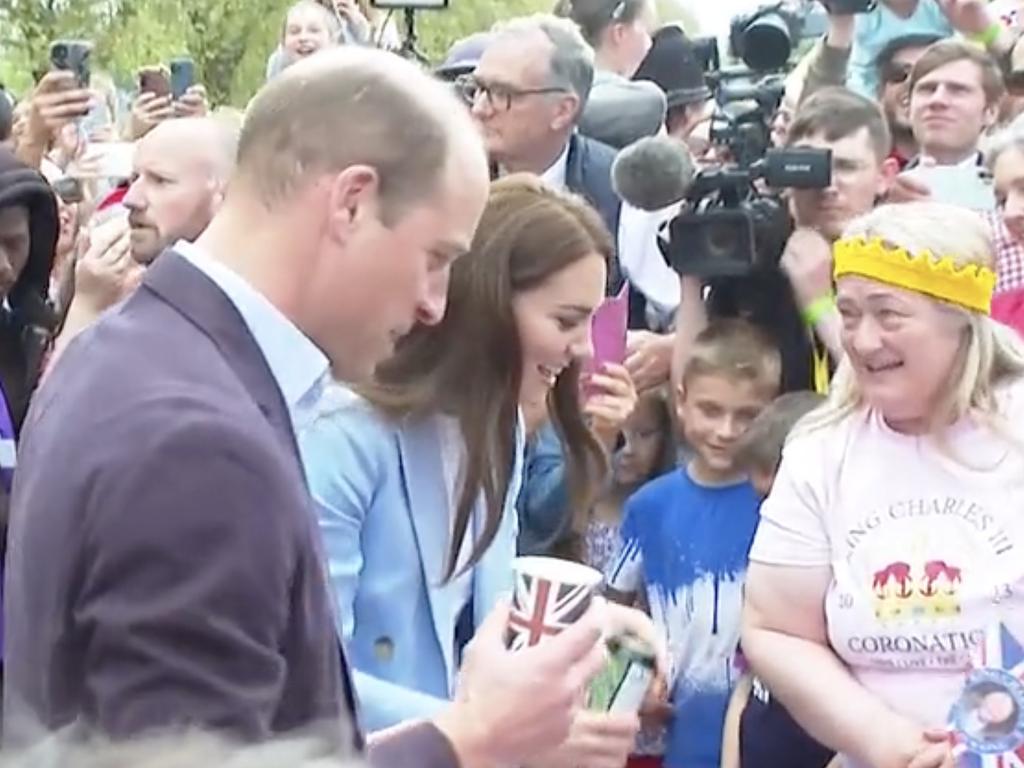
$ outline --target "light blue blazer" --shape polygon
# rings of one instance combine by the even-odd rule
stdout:
[[[340,386],[329,387],[309,421],[297,427],[301,453],[319,518],[338,615],[338,627],[346,646],[362,708],[363,724],[369,732],[433,714],[452,696],[456,670],[455,628],[460,611],[454,588],[441,582],[447,566],[452,515],[442,462],[442,436],[439,417],[401,423],[388,420],[365,401]],[[524,446],[522,418],[517,426],[514,472],[506,493],[502,522],[493,543],[473,570],[471,596],[475,623],[480,624],[501,596],[510,592],[518,524],[515,503],[522,479]]]

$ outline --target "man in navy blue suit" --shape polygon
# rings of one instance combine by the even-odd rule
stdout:
[[[445,87],[400,58],[368,50],[336,50],[296,65],[267,85],[250,106],[239,143],[237,171],[209,228],[193,243],[181,241],[154,261],[138,291],[73,340],[41,388],[28,417],[13,498],[5,589],[4,739],[16,747],[72,723],[120,740],[154,729],[201,726],[250,742],[316,726],[342,750],[358,728],[346,665],[338,644],[316,526],[292,431],[330,374],[349,380],[366,378],[414,323],[437,323],[444,311],[449,264],[468,249],[489,190],[486,159],[469,116]],[[503,648],[504,615],[494,615],[468,650],[460,698],[437,719],[369,738],[369,757],[376,766],[440,768],[519,763],[562,742],[571,727],[576,692],[601,663],[600,633],[592,616],[545,647],[512,657]]]

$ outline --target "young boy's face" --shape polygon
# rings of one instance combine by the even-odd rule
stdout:
[[[717,375],[694,375],[687,379],[677,395],[677,413],[687,442],[694,452],[700,470],[713,478],[717,476],[726,477],[735,473],[734,454],[737,442],[753,420],[772,399],[772,393],[766,392],[763,383]]]

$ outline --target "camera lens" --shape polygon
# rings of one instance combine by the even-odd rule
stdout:
[[[59,62],[61,63],[66,62],[68,55],[68,49],[66,45],[62,44],[56,44],[53,49],[53,58],[55,62]]]

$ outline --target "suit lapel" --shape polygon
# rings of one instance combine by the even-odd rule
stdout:
[[[301,463],[290,418],[283,397],[263,354],[238,311],[228,297],[212,280],[174,251],[167,251],[147,270],[143,283],[145,287],[173,306],[199,328],[210,338],[270,423],[301,469]]]
[[[443,582],[448,556],[452,511],[445,485],[445,472],[441,453],[443,449],[439,422],[435,417],[405,423],[398,435],[403,481],[410,521],[415,534],[427,597],[432,615],[435,634],[450,680],[454,667],[453,648],[452,594],[449,585]]]
[[[174,307],[194,324],[213,342],[268,421],[286,450],[294,460],[299,480],[305,488],[305,477],[293,427],[284,398],[263,354],[240,314],[226,294],[203,273],[174,251],[167,251],[147,270],[142,286]],[[342,693],[353,720],[357,750],[362,748],[362,736],[359,730],[358,702],[351,681],[343,646],[338,642],[342,673]],[[321,550],[319,536],[313,536],[313,542],[321,561],[326,563]],[[330,607],[334,603],[327,599],[326,604]]]
[[[518,515],[516,505],[521,488],[525,469],[525,434],[521,413],[516,426],[516,444],[513,470],[504,501],[502,521],[494,540],[478,564],[474,573],[473,594],[474,621],[477,627],[484,621],[499,599],[510,594],[513,588],[512,562],[516,555],[516,545],[518,534]],[[475,517],[473,530],[475,539],[483,532],[479,528],[479,520]]]

